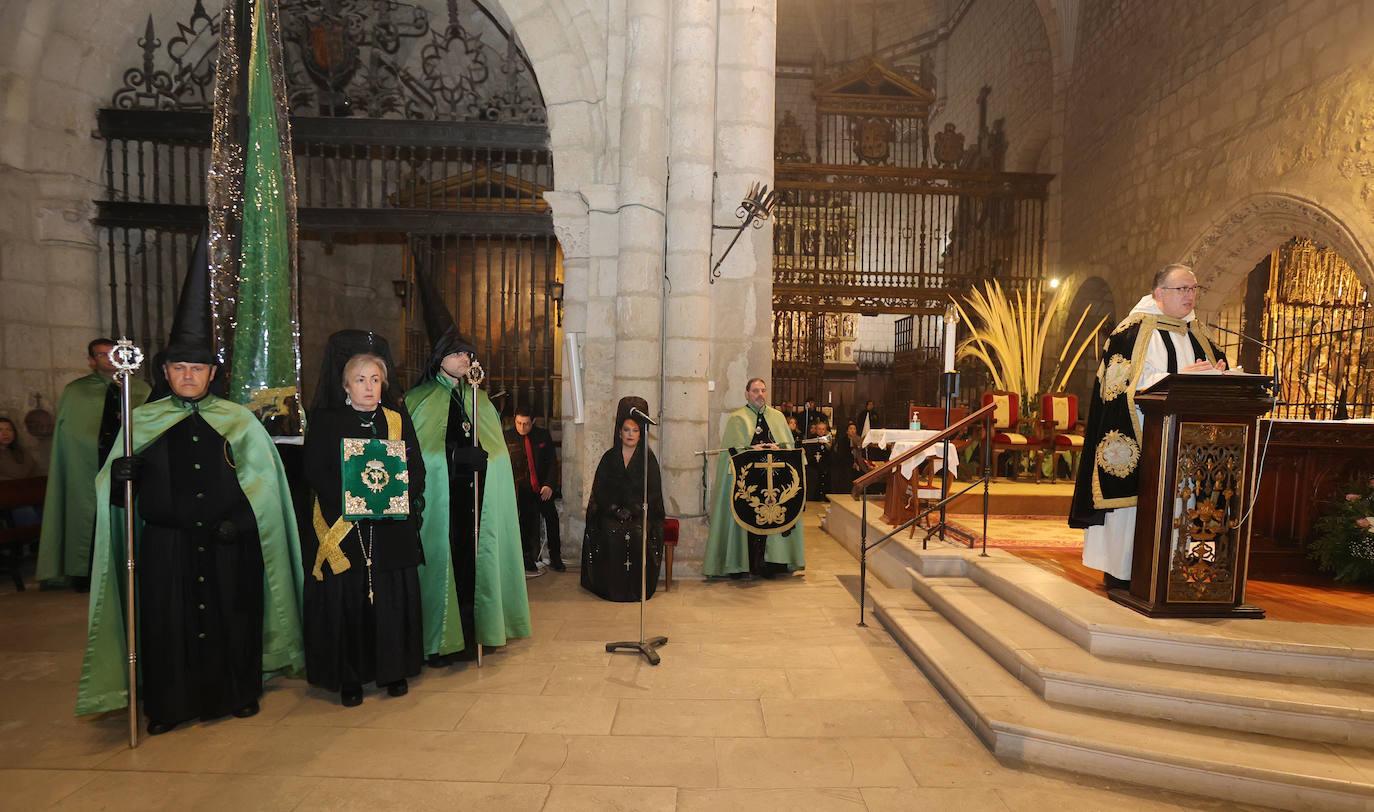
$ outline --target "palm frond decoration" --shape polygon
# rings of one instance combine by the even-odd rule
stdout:
[[[1053,317],[1065,303],[1067,287],[1059,287],[1047,305],[1037,286],[1028,291],[1016,291],[1014,300],[1007,295],[996,280],[985,283],[984,289],[974,289],[962,303],[956,299],[954,303],[971,334],[957,346],[956,357],[975,359],[987,368],[997,389],[1018,393],[1023,409],[1027,412],[1041,393],[1063,390],[1080,358],[1093,343],[1107,317],[1103,316],[1097,323],[1085,330],[1088,308],[1081,313],[1054,361],[1053,369],[1045,379],[1052,385],[1042,389],[1042,374],[1045,370],[1046,348]]]

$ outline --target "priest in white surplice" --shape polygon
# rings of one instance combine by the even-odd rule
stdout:
[[[1202,372],[1226,369],[1226,361],[1192,311],[1200,287],[1188,266],[1170,264],[1154,276],[1151,294],[1144,296],[1110,335],[1096,377],[1069,520],[1070,527],[1085,529],[1083,565],[1104,571],[1104,584],[1109,588],[1130,588],[1143,418],[1135,403],[1135,394],[1173,372]]]

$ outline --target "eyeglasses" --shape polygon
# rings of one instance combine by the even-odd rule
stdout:
[[[1205,286],[1199,285],[1195,285],[1191,286],[1167,287],[1162,288],[1163,290],[1176,291],[1183,293],[1204,293],[1208,290]]]

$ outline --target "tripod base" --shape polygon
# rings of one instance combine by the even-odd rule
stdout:
[[[656,649],[668,643],[668,637],[658,636],[645,640],[609,643],[605,644],[605,650],[610,653],[619,650],[634,650],[645,656],[650,665],[658,665],[661,661]]]

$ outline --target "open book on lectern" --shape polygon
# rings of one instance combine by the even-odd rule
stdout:
[[[1202,379],[1206,378],[1223,379],[1228,388],[1233,387],[1240,390],[1255,386],[1261,387],[1272,398],[1277,390],[1275,376],[1245,372],[1238,368],[1220,371],[1214,370],[1171,373],[1142,390],[1137,394],[1164,394],[1171,388],[1172,382],[1178,379]]]

